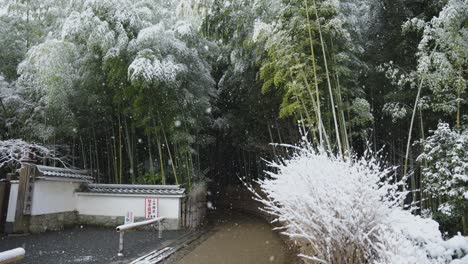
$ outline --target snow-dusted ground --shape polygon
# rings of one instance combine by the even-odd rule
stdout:
[[[180,237],[186,232],[182,231],[163,231],[163,239],[158,239],[158,231],[153,231],[139,230],[131,232],[125,233],[125,257],[117,257],[119,235],[114,229],[110,228],[84,227],[82,228],[79,227],[57,232],[49,232],[24,236],[0,237],[0,252],[18,247],[23,247],[26,251],[26,258],[18,263],[32,263],[36,264],[65,263],[128,263],[135,258],[158,248],[164,242],[171,241]]]

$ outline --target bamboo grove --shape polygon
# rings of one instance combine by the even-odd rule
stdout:
[[[154,0],[76,1],[58,0],[41,3],[29,0],[2,0],[6,8],[0,15],[0,108],[2,140],[16,138],[56,147],[72,166],[93,170],[99,182],[191,185],[200,181],[221,185],[239,183],[239,178],[254,179],[262,176],[268,165],[263,160],[278,160],[291,154],[289,149],[270,143],[291,144],[306,141],[345,158],[363,153],[369,146],[377,153],[380,149],[384,161],[399,168],[399,177],[407,177],[409,196],[407,204],[421,205],[420,213],[429,212],[446,219],[438,208],[448,202],[458,213],[446,223],[466,218],[462,195],[467,185],[464,180],[453,180],[454,175],[467,173],[463,166],[468,158],[465,153],[467,119],[466,88],[467,71],[466,46],[467,6],[462,0],[424,1],[382,0],[258,0],[254,1],[202,0],[160,1]],[[452,184],[458,193],[435,191],[434,186]],[[437,169],[444,162],[448,171],[442,173]]]

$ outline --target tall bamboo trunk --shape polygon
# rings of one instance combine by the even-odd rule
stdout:
[[[419,201],[421,202],[421,206],[423,206],[423,194],[424,190],[422,180],[423,175],[422,170],[424,166],[422,165],[420,165],[419,178],[418,177],[419,191]],[[420,120],[421,138],[421,142],[424,143],[425,139],[424,129],[423,116],[421,108],[419,112],[420,116]],[[424,165],[426,165],[427,161],[424,161]]]
[[[75,167],[75,150],[76,144],[75,142],[76,138],[75,140],[76,136],[74,132],[72,142],[72,167],[76,168]]]
[[[118,121],[119,129],[118,127],[119,135],[119,183],[122,183],[123,179],[123,155],[122,150],[123,152],[122,137],[122,127],[120,113],[118,117]]]
[[[167,149],[169,157],[170,162],[171,160],[171,165],[174,175],[176,184],[179,184],[176,168],[173,159],[166,135],[163,125],[162,128],[163,135]]]
[[[419,81],[418,89],[414,105],[411,119],[410,126],[408,133],[408,138],[407,142],[405,158],[404,163],[404,167],[403,176],[406,176],[407,172],[408,162],[408,158],[410,150],[412,134],[413,126],[417,108],[421,93],[423,83],[424,83],[425,78],[424,74],[421,78],[420,83]],[[430,56],[430,60],[432,58],[437,48],[438,44],[437,42]]]
[[[134,183],[136,179],[135,174],[134,157],[133,152],[134,154],[134,147],[132,139],[132,135],[130,133],[126,119],[124,119],[125,135],[125,140],[127,147],[127,154],[129,162],[130,168],[131,182]]]
[[[267,123],[268,130],[270,138],[271,145],[272,144],[274,143],[273,135],[271,130],[270,125],[271,124]],[[276,148],[273,144],[272,147],[273,149],[274,159],[277,163],[279,160],[276,150]]]
[[[93,131],[94,147],[96,163],[97,176],[96,178],[98,183],[100,183],[101,179],[100,178],[100,162],[98,150],[97,145],[96,134],[94,129],[93,127]]]
[[[163,185],[166,184],[166,178],[164,164],[163,154],[160,137],[160,133],[158,133],[157,139],[157,143],[159,158],[160,171],[161,175],[161,180]]]
[[[351,125],[347,127],[349,130],[347,134],[348,134],[348,141],[350,146],[352,147],[353,145],[352,131],[352,127]],[[375,125],[375,122],[373,122],[374,124],[373,131],[374,141],[374,145],[376,145]],[[351,120],[351,114],[348,105],[347,110],[348,121],[349,120]],[[378,152],[376,150],[376,146],[374,146],[374,152]]]
[[[307,118],[306,121],[311,124],[312,123],[312,119],[307,107],[304,101],[302,94],[294,92],[294,99],[295,97],[297,103],[301,105]],[[299,112],[301,120],[299,127],[303,136],[307,141],[307,137],[308,131],[305,127],[305,123],[302,111]],[[314,103],[314,98],[310,89],[309,85],[307,84],[306,88],[308,91],[312,101]],[[316,140],[315,131],[313,131],[314,135],[313,134],[313,139],[318,142],[318,145],[322,145],[320,135],[319,136],[319,141]],[[294,80],[295,78],[291,69],[289,71],[291,79]],[[314,112],[316,115],[318,121],[316,105],[315,104],[313,104]],[[304,79],[306,83],[307,83],[307,79],[306,79],[304,74]],[[281,139],[280,137],[280,141],[281,143]]]
[[[106,131],[106,139],[107,155],[107,174],[106,172],[107,178],[107,182],[110,183],[111,181],[112,170],[111,161],[112,151],[112,147],[110,141],[109,143],[109,138]]]
[[[93,153],[92,149],[92,145],[90,143],[88,146],[89,155],[89,159],[90,169],[92,176],[96,177],[95,176],[94,174],[93,161],[93,157],[92,153]]]
[[[299,98],[296,96],[295,96],[298,103],[300,102],[303,111],[305,112],[307,120],[311,120],[311,118],[307,108],[303,99],[301,98],[297,99]],[[302,130],[304,134],[305,137],[307,132],[307,131],[305,127],[304,117],[303,116],[302,111],[299,111],[301,121],[299,125]],[[313,133],[313,139],[316,140],[317,140],[315,130]],[[320,126],[318,126],[318,129],[320,129]],[[319,143],[320,146],[320,141],[318,141]]]
[[[185,155],[185,163],[187,176],[187,180],[189,189],[191,188],[191,177],[190,162],[189,155],[191,154],[187,153]]]
[[[147,142],[148,150],[149,166],[149,171],[150,173],[154,173],[155,172],[153,163],[154,161],[152,156],[151,147],[151,139],[150,132],[147,132]]]
[[[328,135],[324,126],[322,118],[320,117],[319,121],[318,119],[318,126],[320,131],[321,129],[322,133],[322,140],[324,139],[328,150],[331,152],[332,151],[331,146]],[[312,105],[315,112],[320,113],[320,106],[312,99]],[[307,88],[308,86],[309,88],[308,89],[310,94],[311,94],[310,89],[309,81],[308,83],[307,78],[304,77],[304,82]],[[325,150],[323,142],[319,145]],[[318,115],[321,116],[321,115],[322,114]]]
[[[84,169],[87,169],[86,156],[84,148],[84,144],[81,134],[79,137],[80,140],[81,150],[83,165]]]
[[[113,159],[114,177],[114,183],[118,183],[118,166],[117,153],[116,138],[114,129],[112,129],[113,139],[113,154],[112,152]]]
[[[314,7],[315,11],[316,19],[318,25],[319,35],[324,63],[327,82],[329,93],[332,112],[335,130],[336,139],[337,139],[338,152],[341,157],[343,154],[341,144],[339,129],[335,107],[334,99],[331,84],[330,76],[328,68],[327,58],[325,50],[325,45],[322,34],[321,27],[320,19],[318,13],[317,6],[315,2],[315,0],[313,0]]]
[[[346,120],[344,113],[344,110],[342,96],[341,90],[340,79],[336,69],[335,68],[334,75],[335,75],[337,98],[338,105],[339,121],[339,125],[341,129],[342,140],[343,144],[343,151],[347,156],[351,155],[351,150],[350,145],[348,139],[347,131]],[[334,49],[332,37],[330,35],[330,43],[332,51]],[[334,56],[332,56],[332,60],[335,65],[337,64]]]
[[[306,14],[308,25],[309,43],[311,52],[312,66],[315,87],[316,93],[316,99],[315,97],[317,107],[316,108],[316,113],[318,122],[319,132],[319,137],[320,145],[322,149],[326,149],[324,147],[323,141],[324,135],[321,133],[325,133],[325,130],[323,126],[320,104],[319,89],[318,84],[317,71],[316,67],[315,54],[313,44],[313,40],[310,21],[308,4],[307,1],[309,0],[305,0]],[[314,101],[312,94],[309,88],[309,91],[312,101]],[[332,147],[329,144],[328,147]]]

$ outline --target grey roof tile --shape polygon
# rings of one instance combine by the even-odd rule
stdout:
[[[88,184],[86,192],[95,193],[122,194],[137,194],[160,195],[184,195],[185,189],[177,185],[173,186],[169,185],[135,185],[113,184]]]
[[[48,166],[41,165],[37,165],[37,168],[41,175],[47,177],[63,178],[74,179],[90,181],[94,181],[94,177],[88,172],[90,171],[82,170],[77,170],[65,168],[60,168]]]

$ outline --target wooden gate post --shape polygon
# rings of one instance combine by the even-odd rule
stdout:
[[[13,231],[15,233],[29,233],[29,227],[31,211],[32,201],[32,197],[34,182],[35,177],[37,173],[37,167],[33,162],[29,160],[25,160],[22,164],[19,175],[19,180],[17,202],[16,206],[15,219]]]

